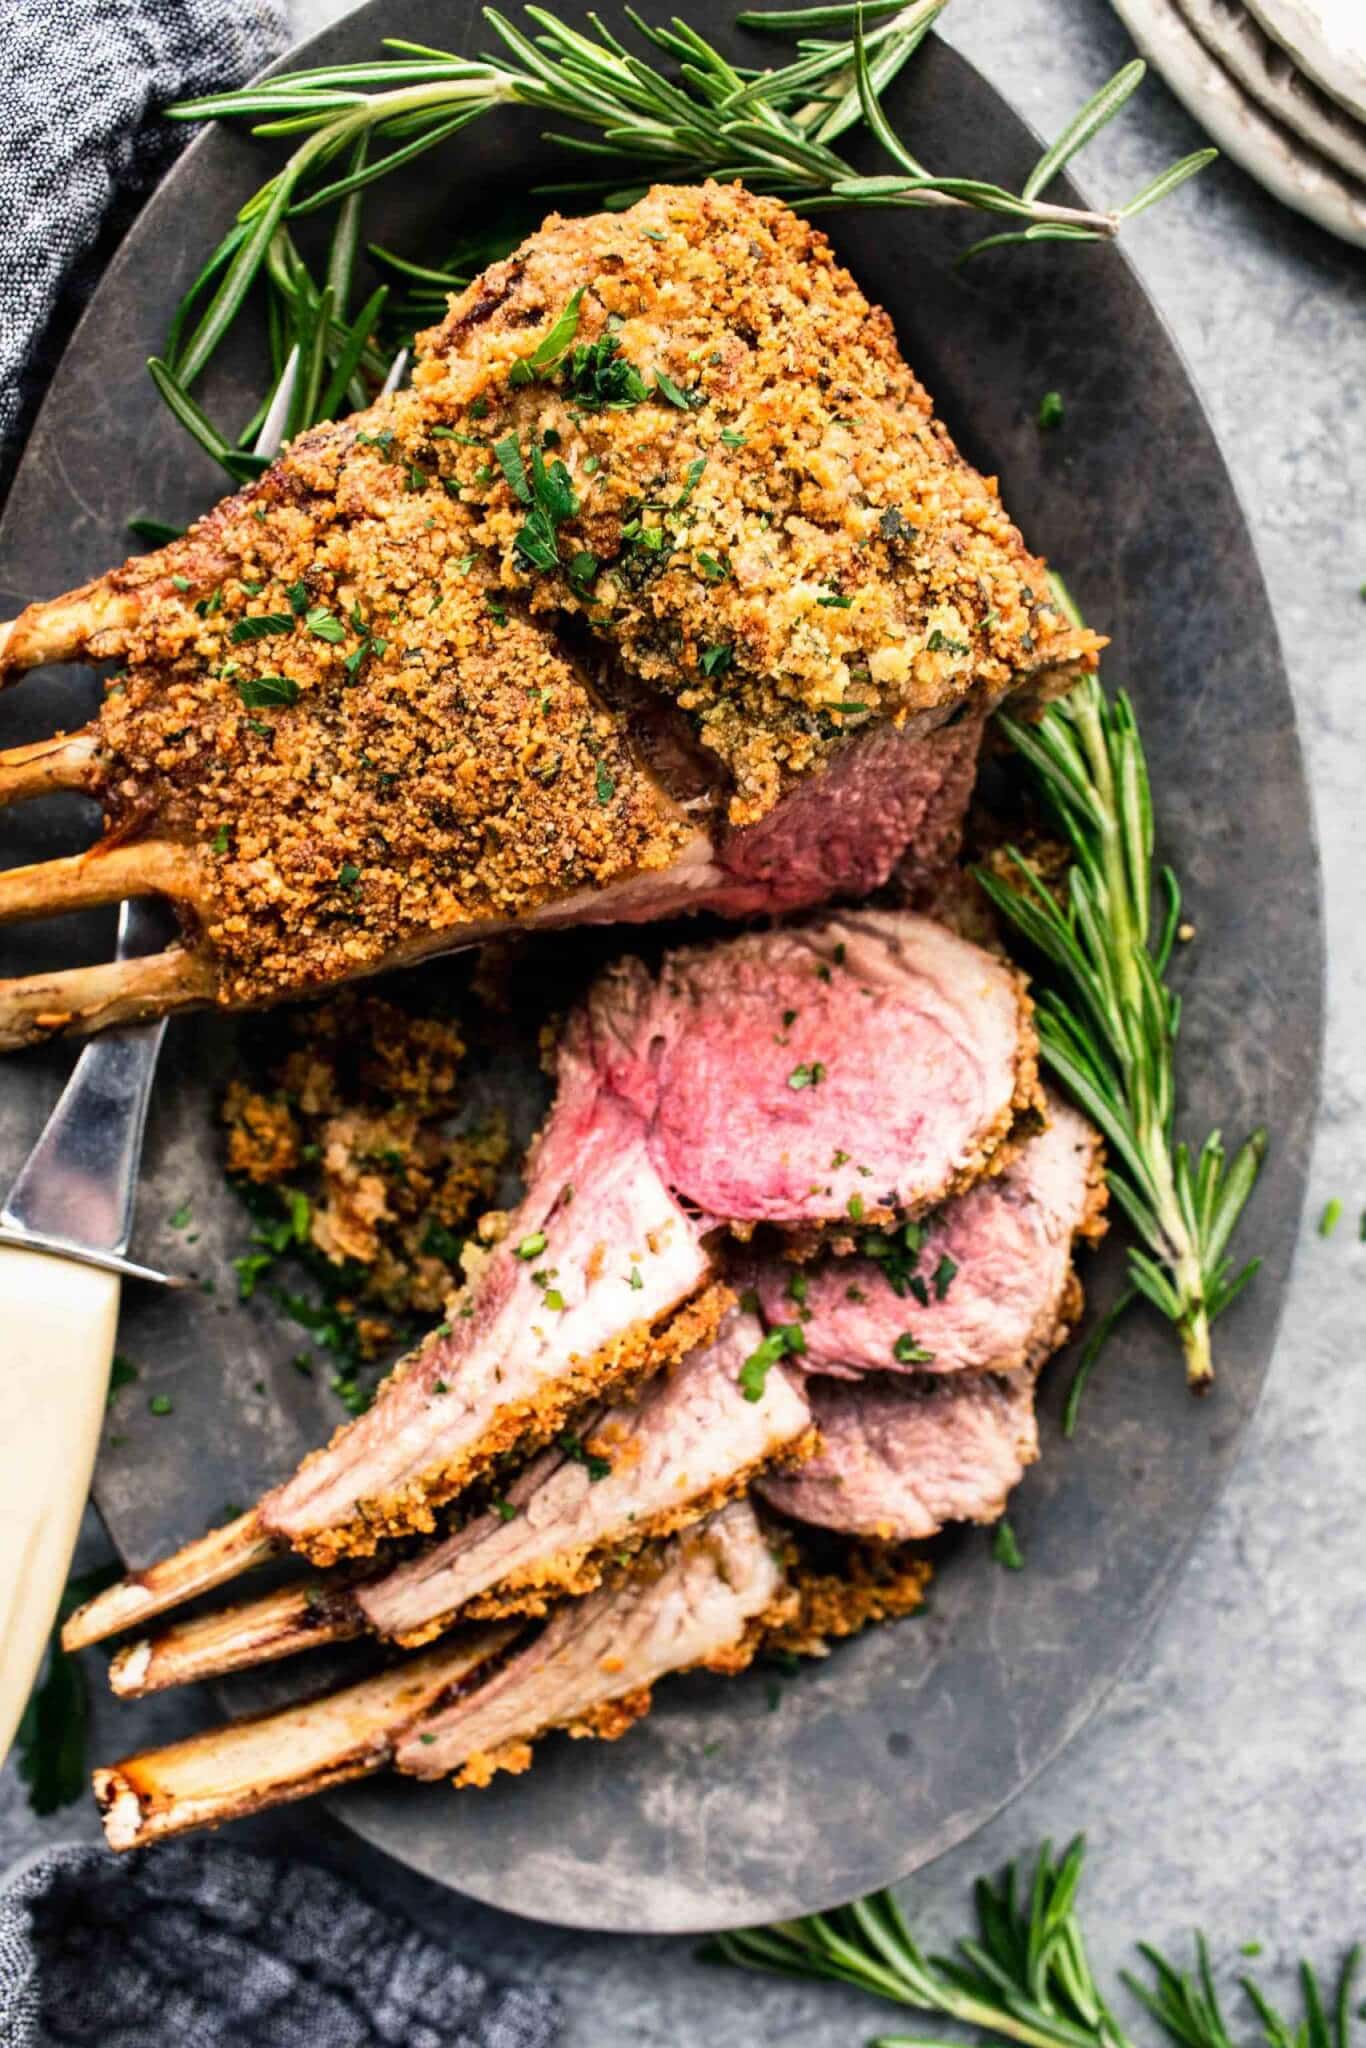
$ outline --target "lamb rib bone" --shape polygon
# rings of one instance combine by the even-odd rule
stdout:
[[[633,960],[607,972],[569,1022],[560,1044],[558,1099],[529,1163],[528,1194],[465,1300],[466,1314],[395,1369],[370,1409],[261,1502],[254,1534],[287,1542],[319,1564],[372,1552],[382,1537],[433,1527],[435,1510],[502,1452],[546,1441],[574,1410],[658,1356],[657,1324],[710,1277],[706,1235],[718,1222],[844,1228],[855,1205],[871,1221],[924,1210],[1005,1161],[1018,1126],[1038,1115],[1035,1041],[1022,979],[1002,961],[913,913],[860,911],[669,954],[657,981]],[[80,1646],[121,1625],[130,1596],[116,1587],[71,1618],[65,1639]],[[142,1617],[176,1604],[174,1559],[158,1567],[160,1598]]]
[[[990,483],[963,461],[898,353],[890,325],[833,263],[825,239],[776,201],[716,186],[656,191],[626,214],[550,223],[476,283],[419,348],[412,389],[300,436],[267,472],[166,547],[0,628],[0,680],[57,657],[124,661],[96,722],[43,769],[26,749],[0,762],[0,794],[27,795],[74,776],[101,798],[124,875],[160,889],[172,875],[188,921],[182,973],[123,987],[73,976],[0,988],[0,1043],[199,1001],[257,1005],[539,921],[612,914],[616,887],[676,910],[709,863],[725,869],[727,832],[761,825],[823,768],[892,730],[907,739],[1022,686],[1056,689],[1095,659],[1095,637],[1070,628]],[[673,791],[663,758],[636,744],[638,705],[662,707],[711,766],[703,819]],[[529,567],[525,500],[549,431],[560,519],[550,563]],[[100,847],[82,866],[10,885],[9,907],[60,907],[62,883],[94,893],[114,883]],[[566,311],[576,307],[576,349],[545,378],[511,372]],[[633,379],[630,405],[602,402],[601,377]],[[626,700],[606,691],[607,668],[623,678]]]
[[[95,1771],[94,1788],[111,1848],[122,1850],[294,1799],[393,1764],[414,1776],[435,1777],[459,1771],[463,1783],[483,1784],[495,1769],[525,1769],[534,1740],[554,1728],[615,1739],[648,1709],[652,1686],[668,1673],[700,1665],[722,1670],[741,1669],[757,1645],[764,1620],[785,1613],[786,1575],[748,1503],[740,1500],[683,1533],[595,1591],[560,1608],[538,1634],[506,1656],[518,1637],[514,1626],[495,1624],[399,1662],[391,1670],[328,1697],[235,1723]],[[478,1670],[502,1657],[507,1659],[481,1683]]]
[[[650,1382],[637,1403],[608,1409],[580,1426],[571,1449],[556,1447],[536,1459],[498,1501],[454,1534],[376,1578],[339,1586],[329,1579],[290,1586],[245,1603],[187,1621],[121,1648],[110,1665],[110,1685],[119,1696],[136,1696],[281,1658],[370,1631],[409,1647],[419,1646],[458,1622],[519,1613],[541,1614],[557,1596],[593,1589],[611,1564],[701,1518],[747,1487],[754,1474],[776,1458],[791,1459],[812,1445],[809,1409],[796,1384],[779,1369],[769,1371],[759,1400],[750,1400],[739,1386],[741,1368],[764,1334],[755,1316],[732,1309],[714,1340]]]

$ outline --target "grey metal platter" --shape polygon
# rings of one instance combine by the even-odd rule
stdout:
[[[1301,1205],[1320,1054],[1322,943],[1314,838],[1290,695],[1248,530],[1203,409],[1162,321],[1118,250],[1036,246],[952,270],[957,223],[889,214],[829,218],[840,254],[894,318],[906,351],[973,460],[1000,475],[1006,500],[1036,546],[1065,570],[1088,618],[1113,636],[1105,673],[1134,693],[1153,762],[1162,854],[1181,872],[1198,937],[1175,964],[1184,995],[1182,1116],[1193,1132],[1268,1123],[1273,1147],[1243,1233],[1266,1264],[1218,1330],[1219,1386],[1202,1405],[1188,1397],[1169,1332],[1142,1315],[1129,1320],[1094,1381],[1073,1443],[1057,1427],[1068,1364],[1055,1367],[1044,1388],[1044,1453],[1011,1506],[1027,1569],[1003,1571],[980,1530],[945,1542],[928,1616],[869,1634],[773,1690],[767,1676],[666,1683],[650,1718],[617,1746],[547,1741],[531,1774],[476,1795],[377,1780],[339,1796],[336,1810],[363,1836],[417,1869],[495,1905],[564,1925],[682,1932],[826,1906],[919,1866],[978,1828],[1078,1731],[1155,1614],[1234,1460],[1269,1362]],[[173,1024],[149,1128],[136,1253],[154,1263],[196,1262],[217,1296],[128,1292],[121,1340],[143,1375],[100,1462],[96,1494],[122,1554],[135,1565],[165,1551],[280,1474],[337,1420],[324,1375],[306,1382],[288,1364],[299,1338],[267,1305],[235,1303],[228,1257],[243,1244],[242,1215],[223,1183],[213,1103],[236,1027],[217,1017]],[[76,583],[124,555],[130,514],[184,518],[218,494],[217,479],[154,400],[143,367],[213,237],[264,174],[270,151],[237,133],[195,144],[137,220],[68,349],[20,469],[0,534],[0,596],[8,608]],[[439,248],[556,168],[531,118],[512,114],[476,126],[377,197],[369,233],[413,254]],[[929,161],[982,166],[1018,181],[1039,151],[1036,139],[965,61],[932,40],[894,93],[893,108]],[[308,47],[308,62],[360,59],[388,32],[476,52],[485,38],[473,7],[447,8],[437,28],[426,0],[374,0]],[[12,1171],[39,1127],[72,1055],[53,1046],[0,1070],[0,1168]],[[56,670],[32,679],[0,704],[0,743],[13,744],[82,721],[94,702],[89,678]],[[79,800],[55,799],[0,820],[0,860],[34,859],[81,844],[92,822]],[[108,953],[111,921],[90,916],[4,934],[4,973]],[[232,360],[218,374],[212,409],[244,417],[259,368]],[[694,23],[734,47],[724,0],[696,0]],[[1092,1299],[1114,1293],[1121,1259],[1113,1246],[1091,1265]],[[1034,415],[1045,390],[1064,395],[1064,426],[1043,434]],[[193,1247],[166,1220],[188,1196],[198,1227]],[[151,1418],[143,1394],[170,1393],[174,1420]],[[320,1676],[290,1670],[297,1691]]]

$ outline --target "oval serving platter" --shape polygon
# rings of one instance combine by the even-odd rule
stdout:
[[[927,1615],[862,1637],[777,1685],[773,1673],[667,1682],[650,1717],[618,1745],[546,1741],[531,1774],[473,1795],[379,1779],[335,1797],[335,1809],[358,1833],[412,1867],[494,1905],[563,1925],[674,1932],[747,1923],[828,1906],[917,1868],[990,1818],[1084,1724],[1150,1622],[1232,1464],[1269,1363],[1302,1199],[1316,1095],[1322,956],[1316,853],[1291,699],[1248,530],[1206,417],[1170,337],[1125,258],[1114,248],[1026,248],[951,270],[956,231],[924,215],[826,216],[841,257],[894,318],[905,351],[970,458],[994,473],[1031,543],[1064,570],[1089,620],[1113,636],[1105,676],[1135,695],[1152,762],[1162,854],[1181,874],[1199,935],[1174,970],[1185,995],[1182,1071],[1189,1128],[1271,1126],[1272,1150],[1240,1240],[1266,1264],[1217,1329],[1217,1391],[1194,1405],[1170,1333],[1142,1314],[1127,1320],[1092,1384],[1073,1443],[1058,1428],[1070,1361],[1056,1363],[1043,1390],[1044,1455],[1011,1503],[1027,1569],[1003,1571],[979,1529],[945,1541]],[[202,1017],[172,1024],[151,1117],[140,1203],[138,1255],[211,1277],[216,1294],[127,1294],[121,1340],[143,1374],[100,1461],[96,1495],[121,1552],[135,1566],[185,1540],[291,1466],[338,1418],[325,1371],[306,1381],[289,1364],[300,1339],[265,1305],[236,1303],[229,1257],[244,1247],[243,1215],[223,1183],[214,1098],[233,1056],[234,1024]],[[185,519],[220,494],[220,480],[155,401],[143,367],[210,243],[273,159],[241,132],[200,139],[151,200],[115,258],[63,360],[19,471],[0,533],[0,597],[8,608],[71,586],[126,554],[129,515]],[[375,197],[366,235],[412,254],[446,246],[514,191],[563,173],[526,113],[479,123]],[[1018,182],[1040,151],[1036,139],[970,65],[932,38],[890,96],[892,113],[932,162],[979,164]],[[355,62],[391,33],[477,53],[488,39],[472,7],[434,27],[426,0],[374,0],[306,47],[308,63]],[[45,1117],[72,1051],[50,1046],[0,1069],[0,1167],[11,1173]],[[11,745],[82,721],[94,701],[89,678],[59,669],[27,683],[0,705],[0,743]],[[5,973],[109,954],[111,920],[85,916],[7,934]],[[63,797],[2,819],[4,863],[70,850],[90,835],[89,808]],[[260,370],[229,359],[210,391],[211,411],[246,416]],[[737,45],[724,0],[697,0],[689,18],[724,47]],[[1113,1244],[1084,1273],[1093,1302],[1112,1296],[1122,1268]],[[1034,417],[1044,391],[1064,394],[1065,425],[1041,434]],[[289,1667],[270,1686],[303,1692],[325,1669]],[[151,1418],[144,1395],[169,1393],[175,1417]],[[167,1221],[189,1199],[195,1242]],[[433,991],[458,968],[428,967]],[[540,1107],[525,1090],[523,1130]]]

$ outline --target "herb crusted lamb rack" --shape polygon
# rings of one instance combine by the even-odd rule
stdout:
[[[834,263],[825,239],[776,201],[712,186],[656,189],[628,213],[549,223],[469,288],[421,345],[411,389],[298,439],[267,472],[166,547],[0,628],[0,681],[54,659],[120,662],[92,726],[0,757],[0,802],[76,786],[102,801],[107,833],[90,853],[0,876],[0,918],[157,892],[181,912],[183,944],[160,956],[0,984],[0,1045],[201,1003],[264,1004],[529,924],[647,918],[703,905],[741,914],[861,893],[883,881],[912,840],[956,741],[940,729],[1026,684],[1048,691],[1095,661],[1096,638],[1066,621],[990,484],[962,461],[897,350],[890,325]]]

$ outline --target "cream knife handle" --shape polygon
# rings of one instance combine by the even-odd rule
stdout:
[[[0,1761],[9,1749],[56,1617],[90,1484],[107,1397],[120,1294],[119,1275],[54,1255],[0,1245],[0,1380],[5,1414],[0,1427]]]

